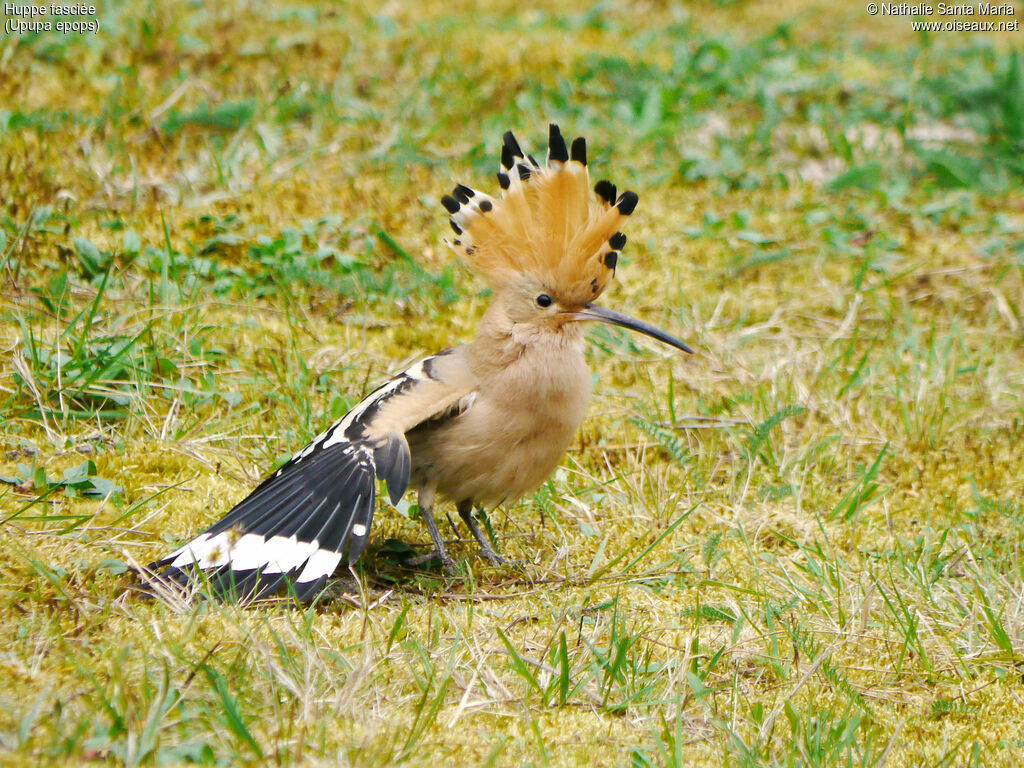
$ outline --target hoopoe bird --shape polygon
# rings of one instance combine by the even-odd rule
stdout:
[[[568,146],[557,125],[551,124],[545,168],[523,152],[511,131],[504,135],[499,173],[500,199],[460,184],[442,199],[456,237],[447,243],[494,291],[474,340],[421,360],[385,382],[311,442],[231,510],[224,518],[152,566],[166,578],[183,585],[203,574],[217,595],[253,599],[286,589],[304,602],[318,594],[343,560],[353,565],[366,548],[375,511],[376,484],[383,479],[391,502],[396,505],[410,485],[418,491],[419,512],[446,572],[457,571],[434,518],[438,497],[450,500],[490,564],[504,564],[474,517],[474,511],[513,501],[540,486],[557,466],[584,417],[591,392],[591,376],[583,356],[583,321],[598,321],[637,331],[686,352],[693,352],[684,342],[646,323],[595,304],[613,276],[626,237],[620,230],[637,205],[638,196],[603,180],[590,187],[585,138],[577,138]]]

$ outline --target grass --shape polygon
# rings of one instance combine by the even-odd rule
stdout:
[[[682,8],[604,3],[582,11],[501,3],[362,5],[110,3],[99,9],[99,34],[0,37],[0,423],[0,761],[5,764],[652,765],[1015,765],[1024,748],[1024,515],[1020,447],[1024,434],[1024,196],[1024,54],[1013,34],[915,34],[906,19],[868,17],[861,4],[705,2]],[[453,545],[465,577],[401,570],[394,559],[427,539],[410,506],[381,511],[354,589],[305,610],[140,599],[129,571],[206,525],[384,376],[421,355],[470,337],[488,298],[443,247],[440,195],[458,179],[490,189],[499,134],[510,126],[536,148],[550,119],[590,139],[592,168],[642,196],[609,303],[681,334],[700,354],[684,359],[606,327],[592,330],[589,357],[598,381],[592,412],[560,470],[532,497],[490,514],[486,524],[521,569],[487,568],[465,538]]]

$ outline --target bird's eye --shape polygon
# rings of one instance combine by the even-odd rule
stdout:
[[[543,293],[538,295],[535,301],[538,306],[544,308],[551,306],[553,302],[552,298],[547,294]]]

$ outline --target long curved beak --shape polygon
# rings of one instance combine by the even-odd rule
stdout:
[[[583,309],[573,313],[573,320],[594,320],[618,326],[636,331],[688,353],[693,353],[693,349],[679,339],[649,324],[642,321],[595,304],[586,304]]]

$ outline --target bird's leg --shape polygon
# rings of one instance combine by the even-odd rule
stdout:
[[[453,574],[457,573],[456,563],[447,550],[444,543],[433,515],[433,508],[435,492],[433,488],[424,487],[419,490],[418,500],[420,513],[432,539],[437,555],[441,560],[446,573]]]
[[[494,550],[490,541],[481,529],[473,516],[473,504],[471,500],[465,500],[458,505],[458,512],[461,518],[467,526],[480,546],[483,556],[494,566],[506,565],[509,561]]]

